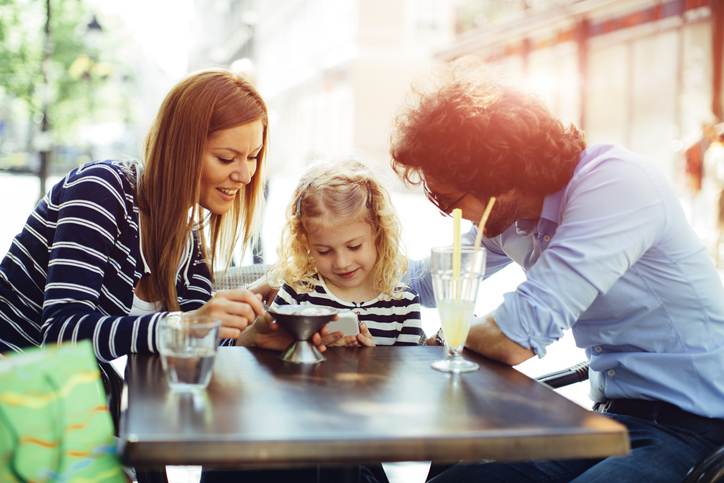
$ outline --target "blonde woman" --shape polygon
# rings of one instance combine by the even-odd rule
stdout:
[[[424,333],[421,326],[419,301],[416,293],[399,281],[407,268],[407,260],[401,251],[399,223],[390,203],[388,194],[365,165],[355,160],[313,167],[302,177],[295,191],[288,210],[287,223],[283,234],[277,271],[284,281],[274,301],[274,305],[301,304],[324,306],[355,311],[360,321],[360,335],[341,338],[333,345],[416,345],[424,342]]]

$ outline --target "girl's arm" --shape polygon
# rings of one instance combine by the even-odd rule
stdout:
[[[422,328],[420,304],[418,294],[408,289],[405,292],[405,298],[408,302],[406,305],[406,312],[401,330],[394,345],[419,345],[425,343],[426,336]]]

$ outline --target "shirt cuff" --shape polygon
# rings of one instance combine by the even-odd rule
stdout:
[[[531,334],[520,316],[513,314],[505,302],[494,311],[494,318],[497,325],[506,337],[523,347],[533,351],[540,359],[546,355],[546,346],[558,339],[539,335]]]

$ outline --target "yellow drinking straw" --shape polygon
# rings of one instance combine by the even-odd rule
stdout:
[[[453,299],[457,301],[460,297],[459,282],[460,284],[461,256],[461,217],[462,213],[460,208],[456,208],[452,210],[453,224],[453,256],[452,265],[453,287]]]
[[[496,197],[491,197],[488,202],[479,223],[477,233],[474,244],[474,246],[476,249],[480,247],[485,226],[488,218],[496,201]]]

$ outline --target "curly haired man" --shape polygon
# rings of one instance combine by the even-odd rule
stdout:
[[[488,254],[486,277],[513,261],[526,270],[526,280],[496,310],[475,322],[465,346],[493,359],[515,366],[534,355],[543,356],[547,346],[569,329],[589,357],[591,392],[598,409],[627,426],[632,450],[627,456],[601,459],[456,465],[436,477],[433,482],[490,481],[680,481],[690,467],[724,442],[724,288],[702,244],[688,224],[676,196],[656,165],[625,149],[611,145],[587,145],[580,130],[559,121],[533,96],[476,75],[475,71],[452,70],[450,77],[433,91],[421,94],[418,102],[400,116],[392,145],[393,170],[407,183],[423,184],[428,199],[444,213],[460,207],[465,218],[477,224],[490,196],[497,199],[482,238]],[[424,303],[431,304],[429,287],[417,287]]]

